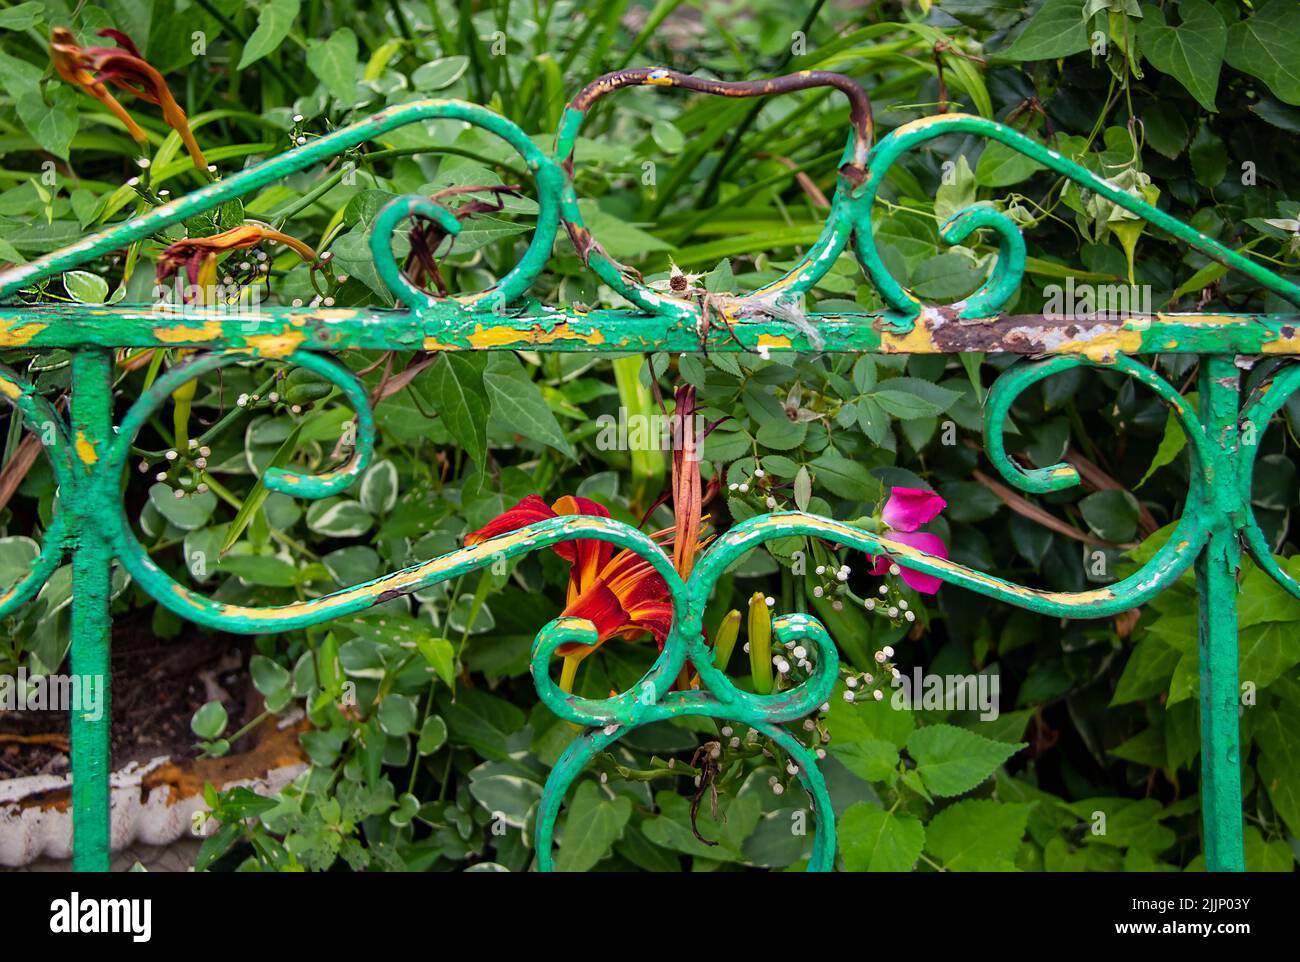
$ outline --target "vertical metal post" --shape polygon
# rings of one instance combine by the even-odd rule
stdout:
[[[113,544],[109,520],[116,509],[113,503],[119,495],[117,480],[105,475],[103,465],[112,431],[112,352],[81,350],[73,354],[70,426],[73,470],[72,491],[62,493],[62,507],[71,521],[73,578],[71,668],[75,677],[94,677],[102,695],[98,718],[87,710],[71,712],[72,804],[74,827],[74,868],[79,871],[107,871],[110,853],[110,742],[111,720],[110,679],[111,620],[109,607]]]
[[[1202,782],[1201,792],[1206,860],[1209,871],[1244,871],[1243,814],[1240,762],[1238,667],[1238,575],[1241,551],[1238,529],[1245,516],[1243,500],[1250,488],[1239,483],[1239,373],[1232,355],[1213,355],[1202,358],[1199,391],[1202,421],[1209,436],[1210,463],[1206,467],[1204,500],[1213,528],[1195,566],[1199,609],[1200,710]]]

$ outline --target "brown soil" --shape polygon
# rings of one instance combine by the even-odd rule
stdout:
[[[114,621],[111,666],[111,751],[114,770],[131,761],[145,761],[166,753],[174,759],[193,758],[198,754],[189,722],[194,712],[209,700],[220,699],[228,711],[231,732],[256,715],[262,705],[246,671],[252,641],[238,636],[202,633],[186,625],[181,636],[168,640],[153,636],[148,611]],[[64,774],[68,769],[69,714],[61,711],[0,712],[0,780],[35,774]]]

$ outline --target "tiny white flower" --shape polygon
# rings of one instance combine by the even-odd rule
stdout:
[[[827,568],[823,565],[818,565],[815,570],[816,575],[824,575]]]
[[[773,794],[778,796],[782,795],[784,791],[784,786],[778,783],[772,786]]]
[[[863,679],[864,683],[869,685],[874,682],[874,677],[869,673],[863,675]]]
[[[891,563],[888,570],[890,574],[896,576],[900,574],[901,570],[900,566],[895,563]]]
[[[786,770],[789,775],[794,776],[798,774],[799,770],[798,766],[791,762],[787,764]]]
[[[732,737],[729,742],[729,746],[734,749],[740,747],[741,742],[738,737]]]
[[[904,612],[904,617],[907,622],[914,622],[916,618],[915,613],[909,610]]]
[[[803,728],[807,731],[813,731],[815,728],[815,722],[811,719],[805,719],[803,723]]]
[[[827,754],[825,750],[821,748],[817,748],[815,752],[816,756],[819,760],[824,760]]]
[[[867,611],[871,611],[875,609],[876,605],[875,599],[869,598],[864,600],[864,606]]]
[[[720,729],[721,736],[725,737],[729,737],[733,734],[733,730],[731,726],[725,725]]]
[[[815,586],[813,590],[814,597],[819,598],[823,597],[824,593],[824,588],[821,586]]]
[[[890,618],[896,618],[899,613],[899,609],[894,606],[890,606],[887,613]]]
[[[777,507],[778,503],[776,498],[772,496],[767,496],[766,503],[769,509],[774,509]]]
[[[887,657],[883,651],[877,651],[874,656],[876,662],[880,664],[884,664],[887,659]]]
[[[756,468],[754,471],[754,477],[761,478],[765,476],[764,470],[760,468]]]
[[[883,700],[884,695],[882,690],[876,689],[873,694],[875,699],[878,702]]]
[[[802,646],[796,646],[793,650],[794,657],[801,660],[807,658],[807,650]]]
[[[846,679],[846,686],[850,688],[856,688],[858,682],[857,678],[851,676]]]
[[[775,606],[775,599],[771,596],[767,596],[765,599],[766,606],[770,608]]]
[[[854,692],[850,690],[847,690],[843,693],[843,697],[845,701],[850,703],[854,702],[855,698]]]
[[[892,647],[887,645],[882,649],[887,657],[894,657],[895,651]]]
[[[749,489],[748,483],[741,483],[737,486],[740,493],[747,493]]]
[[[843,603],[840,599],[836,599],[832,601],[832,607],[834,611],[839,611],[843,610]]]
[[[880,595],[884,595],[888,594],[888,586],[883,584],[879,587],[878,592]]]

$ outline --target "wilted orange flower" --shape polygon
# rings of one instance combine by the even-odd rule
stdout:
[[[164,120],[181,138],[196,168],[206,172],[208,164],[189,127],[186,114],[177,103],[160,73],[144,59],[128,35],[113,29],[100,30],[97,34],[114,40],[119,46],[81,48],[69,28],[57,27],[51,31],[50,53],[56,70],[62,79],[81,88],[84,92],[98,100],[123,122],[131,136],[140,143],[146,140],[146,134],[105,86],[107,82],[161,108]]]
[[[217,259],[220,255],[233,250],[250,248],[264,241],[278,241],[293,249],[305,262],[313,263],[318,259],[314,248],[295,238],[261,224],[247,223],[239,227],[206,237],[189,237],[169,245],[159,257],[156,268],[156,279],[160,282],[183,269],[191,284],[206,288],[214,282]]]

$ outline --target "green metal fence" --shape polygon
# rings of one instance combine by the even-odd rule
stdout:
[[[14,372],[0,368],[0,389],[30,429],[39,432],[61,489],[57,513],[32,571],[0,597],[0,614],[29,602],[67,554],[73,566],[72,672],[109,678],[110,572],[115,560],[157,602],[191,622],[230,632],[256,633],[312,626],[511,557],[573,539],[599,539],[633,550],[653,565],[671,589],[675,616],[670,637],[649,672],[630,690],[597,701],[564,693],[547,673],[552,655],[562,643],[595,643],[591,623],[559,618],[539,631],[530,663],[540,697],[556,714],[585,728],[556,764],[547,782],[536,822],[538,865],[551,869],[553,828],[567,790],[592,757],[639,725],[693,714],[742,722],[775,739],[794,761],[814,804],[817,828],[809,869],[831,869],[836,852],[834,816],[816,757],[782,727],[824,704],[838,675],[838,654],[823,625],[807,614],[785,615],[773,624],[778,641],[798,641],[815,652],[816,667],[807,682],[767,697],[739,690],[712,663],[700,621],[711,591],[729,564],[770,539],[802,534],[905,561],[907,566],[1003,603],[1068,619],[1108,617],[1148,601],[1194,566],[1200,599],[1202,794],[1207,862],[1211,870],[1243,869],[1238,713],[1236,576],[1243,549],[1289,593],[1300,598],[1300,584],[1276,564],[1248,497],[1258,437],[1300,383],[1300,366],[1283,366],[1265,387],[1242,399],[1237,356],[1300,353],[1300,315],[1165,314],[1100,317],[1011,316],[999,312],[1017,292],[1025,266],[1025,242],[1012,220],[987,205],[963,208],[940,227],[944,242],[959,243],[978,230],[992,231],[1000,250],[987,281],[961,304],[926,306],[888,273],[873,242],[873,204],[891,164],[916,145],[956,132],[998,140],[1300,306],[1300,288],[1014,130],[976,116],[940,115],[906,124],[874,144],[869,100],[853,80],[817,71],[752,83],[709,82],[660,68],[608,74],[584,88],[566,109],[552,154],[541,149],[514,124],[480,105],[431,99],[386,110],[0,275],[0,346],[73,351],[70,411],[60,415]],[[712,541],[685,581],[650,537],[615,520],[576,516],[556,518],[310,601],[275,607],[244,607],[204,598],[152,562],[123,510],[122,492],[131,443],[151,415],[180,387],[223,366],[261,357],[308,368],[336,385],[357,411],[357,444],[347,465],[318,476],[271,467],[264,477],[269,489],[312,500],[340,493],[362,473],[372,456],[375,427],[363,385],[329,353],[354,348],[433,351],[516,350],[592,352],[811,351],[940,354],[973,351],[1027,356],[1000,376],[986,399],[986,453],[1007,483],[1032,494],[1062,490],[1080,481],[1067,463],[1029,470],[1009,458],[1003,437],[1009,410],[1021,392],[1046,377],[1083,366],[1122,372],[1155,393],[1170,407],[1186,436],[1192,470],[1186,508],[1171,537],[1139,570],[1112,585],[1081,592],[1041,591],[1011,583],[832,519],[786,511],[748,519]],[[236,316],[198,305],[80,306],[22,303],[39,282],[347,151],[389,130],[438,117],[463,120],[501,137],[519,153],[534,179],[540,207],[533,239],[519,263],[493,289],[449,299],[431,296],[405,279],[392,253],[393,232],[414,215],[433,220],[453,236],[461,226],[447,209],[422,196],[396,198],[375,219],[371,247],[376,270],[402,306],[386,310],[270,306]],[[607,255],[582,222],[573,181],[575,143],[585,115],[601,97],[629,84],[674,87],[727,96],[751,96],[830,85],[848,96],[851,124],[831,207],[819,239],[787,275],[747,295],[674,295],[654,290]],[[109,711],[71,719],[76,868],[105,870],[109,854]],[[591,271],[635,306],[635,310],[558,310],[529,299],[527,292],[548,261],[561,224]],[[808,314],[806,324],[789,321],[790,310],[849,247],[887,306],[881,313]],[[110,377],[116,348],[190,349],[194,356],[160,376],[115,425]],[[1141,357],[1163,351],[1202,355],[1196,409]],[[687,662],[700,674],[700,690],[671,690]]]

